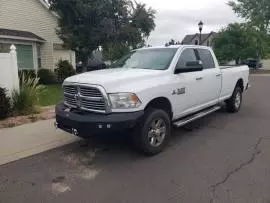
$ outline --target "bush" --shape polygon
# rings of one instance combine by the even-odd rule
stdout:
[[[51,84],[55,84],[56,82],[56,77],[54,72],[48,69],[41,69],[38,71],[39,83],[45,85]]]
[[[23,76],[29,78],[36,78],[36,71],[34,70],[29,70],[25,69],[23,70],[19,70],[19,80],[21,85],[22,81],[22,78]]]
[[[25,69],[23,70],[19,70],[19,75],[21,79],[24,74],[25,77],[36,78],[36,70],[31,70],[33,69],[29,70]]]
[[[25,115],[33,113],[37,112],[36,111],[35,105],[39,104],[38,103],[39,94],[42,92],[43,88],[44,87],[38,84],[38,79],[34,78],[32,78],[23,74],[22,75],[22,80],[20,88],[20,91],[14,90],[12,94],[13,108],[15,114],[21,115]]]
[[[57,77],[58,82],[61,83],[68,77],[69,77],[75,74],[75,70],[72,65],[71,65],[69,61],[65,60],[60,60],[57,64],[57,68],[55,70]]]
[[[6,89],[0,87],[0,119],[5,119],[10,114],[11,110],[10,99],[7,95],[6,93],[7,93]]]

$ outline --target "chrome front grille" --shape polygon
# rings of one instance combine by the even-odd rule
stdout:
[[[106,108],[105,104],[101,102],[94,101],[82,100],[81,104],[83,108],[89,109],[100,110],[105,110]]]
[[[99,87],[95,86],[75,85],[64,85],[64,104],[73,108],[80,109],[82,110],[95,112],[106,113],[108,110],[108,106],[106,101],[106,95]]]
[[[80,90],[81,95],[87,97],[96,97],[103,98],[103,96],[101,92],[97,89],[93,89],[93,88],[90,89],[86,87],[81,87]]]
[[[77,92],[77,90],[75,86],[64,86],[64,93],[75,95]]]
[[[66,95],[68,94],[64,95],[64,99],[66,104],[68,105],[76,108],[77,107],[77,103],[75,97],[72,95]]]

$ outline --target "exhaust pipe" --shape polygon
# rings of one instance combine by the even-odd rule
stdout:
[[[54,122],[54,125],[57,130],[58,128],[58,123],[56,122]]]

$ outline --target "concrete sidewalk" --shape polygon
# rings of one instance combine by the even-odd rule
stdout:
[[[71,143],[79,140],[80,139],[64,132],[55,129],[53,123],[54,119],[51,120],[41,121],[12,128],[6,128],[0,130],[0,165],[1,165],[33,155],[52,149],[58,147]]]

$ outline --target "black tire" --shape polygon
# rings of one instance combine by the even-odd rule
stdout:
[[[234,91],[230,99],[229,98],[226,102],[227,111],[230,113],[235,113],[239,111],[241,107],[242,103],[242,93],[243,93],[241,88],[240,86],[236,86]]]
[[[137,149],[145,154],[149,156],[152,156],[157,154],[163,151],[167,144],[171,135],[171,122],[168,114],[163,110],[159,109],[150,108],[145,111],[145,114],[143,118],[140,122],[135,128],[133,136],[134,143]],[[152,133],[152,130],[156,132],[156,131],[152,129],[152,125],[158,120],[163,121],[162,129],[163,131],[165,126],[165,133],[160,134],[159,138],[164,137],[158,146],[154,146],[152,145],[159,144],[154,142],[153,140],[155,135],[152,136],[154,137],[149,138],[149,134]],[[157,131],[161,133],[161,130]]]

